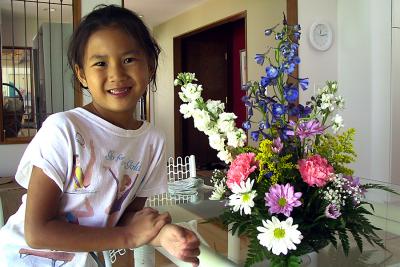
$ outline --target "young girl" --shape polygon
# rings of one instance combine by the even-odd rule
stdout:
[[[28,146],[22,158],[15,177],[18,182],[28,190],[20,208],[0,231],[0,266],[77,266],[96,266],[95,259],[87,252],[123,248],[133,248],[146,244],[163,247],[173,255],[196,266],[198,262],[199,241],[193,232],[172,224],[169,214],[160,214],[152,208],[144,208],[145,198],[166,191],[165,137],[147,122],[137,121],[133,115],[136,104],[151,82],[155,82],[160,49],[141,20],[131,11],[115,6],[104,6],[95,10],[84,18],[72,37],[68,53],[70,65],[82,86],[88,89],[93,99],[91,103],[83,107],[49,116],[38,133]]]

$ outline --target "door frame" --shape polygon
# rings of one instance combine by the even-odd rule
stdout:
[[[179,73],[183,71],[182,66],[182,40],[187,37],[206,30],[228,23],[236,21],[240,19],[245,19],[245,48],[247,51],[247,10],[239,13],[199,28],[184,34],[173,38],[173,51],[174,73],[175,78]],[[182,117],[179,112],[180,100],[178,94],[180,88],[176,86],[174,88],[174,153],[175,157],[182,155],[183,148],[182,137]],[[286,14],[288,23],[291,24],[298,24],[298,0],[286,0],[287,4]],[[295,72],[293,74],[296,78],[298,75],[298,69],[296,68]]]

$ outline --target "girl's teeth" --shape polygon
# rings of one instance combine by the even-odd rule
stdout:
[[[125,89],[114,89],[110,90],[110,93],[115,94],[124,93],[128,91],[128,88],[123,88]]]

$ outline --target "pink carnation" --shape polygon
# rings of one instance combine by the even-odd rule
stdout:
[[[231,164],[227,174],[227,184],[228,188],[232,190],[234,184],[240,185],[241,180],[242,181],[246,181],[249,175],[257,168],[258,164],[256,160],[255,159],[255,154],[253,153],[244,153],[240,154],[235,158]]]
[[[310,157],[306,159],[302,159],[298,161],[298,167],[302,178],[304,182],[311,186],[317,185],[317,187],[321,187],[325,185],[329,180],[334,173],[334,170],[332,166],[328,164],[328,161],[324,158],[317,154]]]

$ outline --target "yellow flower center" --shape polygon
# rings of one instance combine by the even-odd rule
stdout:
[[[284,238],[285,236],[285,230],[281,228],[278,228],[274,229],[274,237],[278,239]]]
[[[284,207],[285,206],[287,201],[286,200],[285,198],[281,198],[278,200],[278,204],[280,207]]]
[[[242,198],[243,202],[248,202],[250,199],[250,194],[248,193],[244,193],[246,194],[243,194]]]

